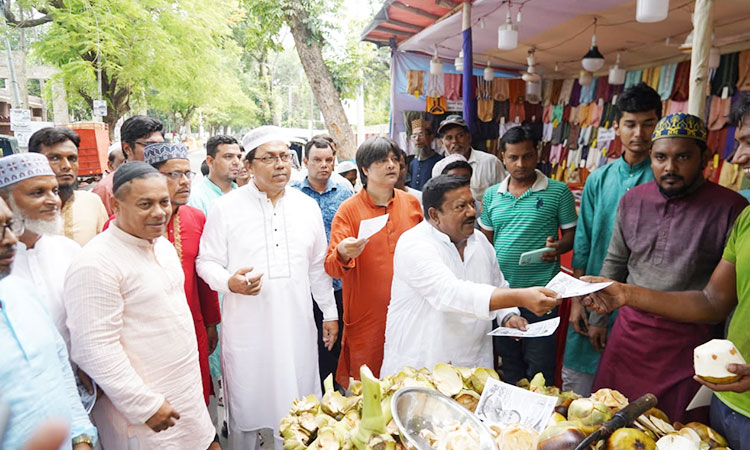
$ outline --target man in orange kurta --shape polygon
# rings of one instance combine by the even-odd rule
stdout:
[[[329,248],[325,263],[326,272],[332,277],[342,279],[343,289],[343,318],[344,328],[336,379],[341,386],[348,387],[350,376],[359,380],[359,367],[365,363],[378,377],[382,362],[387,310],[390,300],[393,271],[393,258],[397,241],[402,233],[419,223],[424,218],[419,203],[415,196],[393,188],[398,179],[399,167],[399,153],[395,143],[389,139],[380,137],[366,141],[357,151],[357,163],[365,188],[341,204],[332,222]],[[339,245],[344,239],[358,237],[360,221],[389,213],[386,226],[368,239],[360,255],[343,262],[338,249]]]

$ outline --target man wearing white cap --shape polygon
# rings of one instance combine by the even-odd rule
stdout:
[[[67,269],[79,254],[82,249],[77,243],[62,235],[61,201],[58,195],[58,181],[45,156],[35,153],[23,153],[0,158],[0,195],[10,207],[17,219],[24,222],[25,231],[18,236],[19,240],[13,265],[13,274],[25,279],[37,287],[55,325],[69,347],[69,335],[66,325],[66,315],[63,303],[63,288]]]
[[[291,152],[281,129],[274,126],[262,126],[246,134],[242,143],[247,152],[245,164],[253,176],[251,182],[215,200],[204,229],[197,266],[198,273],[214,289],[224,294],[222,324],[222,355],[229,420],[229,449],[254,449],[258,444],[258,434],[262,433],[264,441],[275,440],[278,449],[282,444],[277,432],[281,418],[286,415],[292,401],[312,393],[320,395],[315,324],[311,307],[311,293],[323,314],[323,339],[330,350],[338,335],[338,314],[333,296],[332,281],[323,268],[327,242],[322,215],[317,203],[298,190],[287,188],[291,170]]]
[[[184,275],[176,249],[164,236],[172,211],[168,186],[164,176],[151,166],[141,161],[133,161],[119,167],[113,178],[113,206],[116,218],[107,229],[89,242],[67,272],[64,297],[71,339],[71,357],[107,394],[98,399],[92,413],[99,430],[102,447],[108,450],[153,449],[208,449],[214,440],[215,430],[204,401],[195,328],[184,290]]]
[[[349,160],[345,160],[338,163],[335,169],[337,174],[348,180],[354,188],[356,186],[357,176],[357,167],[354,162]]]

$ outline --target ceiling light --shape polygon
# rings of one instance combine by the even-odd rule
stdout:
[[[608,82],[611,85],[623,85],[625,81],[626,73],[624,69],[620,68],[621,56],[619,52],[617,54],[616,64],[609,69]]]
[[[483,77],[485,81],[492,81],[494,78],[494,71],[492,67],[491,68],[490,63],[488,60],[487,66],[484,70],[484,72]]]
[[[464,54],[462,49],[459,53],[458,57],[456,58],[455,59],[454,63],[456,71],[461,72],[463,72],[464,58]]]
[[[443,73],[443,66],[442,62],[438,57],[437,53],[437,49],[436,47],[433,58],[430,61],[430,74],[435,75],[439,75]]]
[[[667,18],[669,10],[669,0],[637,0],[636,11],[636,18],[637,22],[646,23],[651,23],[663,21]]]
[[[505,23],[499,26],[498,31],[498,48],[501,50],[512,50],[516,48],[518,43],[518,33],[517,28],[511,21],[510,11],[508,11]]]
[[[602,68],[605,62],[604,57],[599,51],[597,46],[596,27],[597,20],[595,17],[594,22],[594,33],[592,36],[592,42],[591,46],[589,50],[583,57],[581,61],[583,68],[587,71],[591,72],[595,72]]]

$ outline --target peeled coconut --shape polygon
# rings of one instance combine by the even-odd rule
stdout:
[[[495,439],[496,444],[499,450],[536,450],[539,439],[539,434],[535,429],[519,424],[512,424],[502,427]]]
[[[712,447],[710,448],[725,447],[729,445],[726,439],[712,428],[704,424],[696,422],[690,422],[684,427],[693,429],[698,434],[702,441],[706,442]]]
[[[746,364],[744,358],[731,341],[720,339],[714,339],[699,346],[694,349],[694,367],[696,375],[709,382],[719,384],[732,383],[738,379],[739,375],[728,371],[726,367],[730,364]]]
[[[580,425],[586,434],[590,434],[598,428],[602,424],[612,418],[612,414],[609,408],[601,402],[597,402],[584,398],[573,400],[568,409],[568,420]]]
[[[700,450],[700,441],[697,442],[686,435],[678,434],[669,434],[659,439],[656,443],[656,450]]]
[[[432,374],[432,379],[438,391],[449,397],[456,395],[463,389],[463,381],[461,376],[457,369],[453,368],[451,365],[443,363],[439,363],[435,365]]]

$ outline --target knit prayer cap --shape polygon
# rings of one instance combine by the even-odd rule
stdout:
[[[147,163],[140,161],[132,161],[121,165],[115,172],[113,178],[113,194],[116,193],[121,186],[135,179],[150,173],[159,174],[158,170],[157,170]]]
[[[8,186],[29,178],[41,176],[56,176],[52,170],[46,157],[39,153],[21,153],[0,158],[0,188]]]
[[[152,143],[147,145],[144,149],[144,162],[151,165],[173,159],[189,159],[187,148],[182,145],[165,142],[158,143]]]
[[[705,143],[707,139],[707,129],[704,123],[699,117],[685,113],[676,113],[662,118],[657,124],[652,136],[652,141],[664,138],[673,138],[678,137],[694,139]]]

